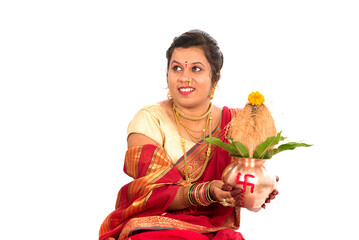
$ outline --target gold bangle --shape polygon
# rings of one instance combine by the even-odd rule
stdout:
[[[209,202],[206,196],[206,189],[209,183],[208,182],[204,182],[200,189],[200,199],[203,206],[208,206],[212,203],[210,202]]]
[[[206,196],[207,196],[209,201],[212,203],[217,202],[216,200],[213,200],[212,196],[211,198],[210,188],[211,184],[215,181],[214,180],[210,182],[207,187],[208,190]]]
[[[193,194],[195,198],[196,203],[202,205],[202,204],[199,198],[199,189],[201,185],[202,184],[198,184],[195,188],[194,190],[194,194]]]

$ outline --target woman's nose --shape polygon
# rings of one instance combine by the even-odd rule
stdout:
[[[183,76],[179,78],[180,82],[189,82],[190,81],[190,77],[186,76]]]
[[[182,75],[180,76],[179,80],[183,82],[184,82],[188,81],[189,83],[190,79],[190,72],[188,70],[184,70]]]

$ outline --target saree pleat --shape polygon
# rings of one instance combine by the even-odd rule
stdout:
[[[239,229],[240,208],[234,208],[224,207],[218,203],[212,204],[208,207],[198,206],[194,206],[183,210],[170,212],[166,211],[176,194],[179,187],[186,184],[183,174],[184,168],[182,158],[174,165],[161,147],[153,145],[142,145],[127,150],[125,158],[124,172],[135,179],[122,187],[118,194],[115,211],[108,215],[104,221],[100,229],[100,240],[104,240],[108,237],[113,237],[121,240],[145,231],[174,230],[190,231],[202,234],[213,234],[210,236],[215,236],[217,232],[227,231],[229,229]],[[221,174],[225,167],[231,162],[227,152],[220,148],[213,148],[210,160],[206,168],[198,180],[198,182],[210,181],[217,179],[221,179]],[[206,143],[195,146],[187,152],[188,156],[188,165],[191,176],[195,176],[199,173],[198,169],[203,163],[208,145]],[[221,123],[219,129],[217,129],[218,136],[224,141],[224,128],[231,118],[231,110],[225,107],[223,110]],[[232,230],[232,234],[236,233]]]

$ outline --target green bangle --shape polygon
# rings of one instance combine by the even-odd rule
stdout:
[[[193,199],[193,191],[194,187],[199,183],[195,183],[194,185],[193,183],[189,189],[188,195],[188,199],[191,204],[195,206],[196,205]]]

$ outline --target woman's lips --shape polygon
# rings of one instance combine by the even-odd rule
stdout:
[[[191,87],[182,87],[178,89],[180,94],[183,95],[188,95],[194,91],[195,89]]]

